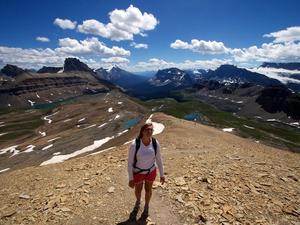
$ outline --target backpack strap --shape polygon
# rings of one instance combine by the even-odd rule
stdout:
[[[136,147],[135,151],[134,162],[133,167],[136,168],[137,158],[137,153],[140,147],[141,139],[140,138],[136,138],[135,141]]]
[[[152,144],[155,151],[155,157],[157,153],[157,142],[155,138],[153,136],[152,139]]]

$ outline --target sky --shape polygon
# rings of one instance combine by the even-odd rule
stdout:
[[[182,69],[214,69],[223,64],[228,63],[243,67],[255,67],[265,62],[300,62],[300,1],[296,0],[275,1],[251,0],[190,0],[186,1],[172,0],[131,1],[123,0],[58,0],[28,0],[24,1],[12,0],[0,0],[0,25],[1,29],[0,38],[0,68],[6,64],[11,64],[26,68],[32,68],[37,69],[43,66],[62,66],[66,57],[75,57],[86,63],[92,68],[96,69],[102,67],[106,68],[115,65],[132,72],[153,71],[164,68],[175,67]]]

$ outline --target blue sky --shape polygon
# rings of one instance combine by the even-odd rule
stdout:
[[[300,2],[295,0],[277,1],[205,0],[173,1],[128,1],[124,0],[88,1],[84,0],[70,1],[55,0],[43,1],[34,1],[0,0],[0,25],[2,29],[0,37],[0,65],[8,63],[28,68],[38,68],[43,65],[54,66],[61,66],[65,57],[77,57],[94,68],[105,67],[116,64],[129,71],[144,71],[175,66],[183,69],[192,68],[215,68],[221,64],[228,63],[249,67],[258,65],[265,61],[283,62],[294,61],[300,61]]]

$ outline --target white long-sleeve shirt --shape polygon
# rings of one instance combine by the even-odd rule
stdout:
[[[155,156],[155,150],[152,143],[152,139],[149,145],[145,146],[141,139],[140,146],[136,156],[137,158],[136,168],[137,167],[141,169],[149,169],[153,164],[157,165],[159,169],[160,177],[164,175],[162,159],[160,151],[160,145],[158,141],[156,139],[157,145],[157,151]],[[135,140],[134,139],[130,146],[128,152],[128,172],[129,180],[133,180],[133,173],[140,171],[137,169],[133,168],[136,146]],[[151,168],[150,172],[154,170],[157,167],[155,166]],[[140,174],[144,174],[148,173],[148,171],[144,171]]]

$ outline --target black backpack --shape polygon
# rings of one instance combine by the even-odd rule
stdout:
[[[151,168],[155,166],[155,162],[150,168],[146,169],[143,169],[139,168],[136,166],[137,160],[137,153],[140,147],[141,141],[141,139],[140,138],[136,138],[135,142],[136,144],[136,148],[135,152],[134,161],[133,168],[135,168],[139,170],[140,171],[134,173],[136,174],[140,173],[144,171],[148,171],[148,175],[150,172]],[[157,143],[156,139],[152,137],[152,144],[155,151],[155,157],[157,153]]]

